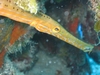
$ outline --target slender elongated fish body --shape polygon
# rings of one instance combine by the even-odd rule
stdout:
[[[73,36],[68,32],[58,23],[48,16],[44,14],[39,12],[40,13],[35,14],[31,14],[23,10],[16,5],[13,1],[9,0],[0,0],[0,15],[5,16],[11,19],[21,22],[28,24],[33,27],[35,27],[38,31],[46,33],[54,36],[74,46],[84,51],[84,52],[88,52],[92,50],[94,46],[93,46],[82,41],[78,39]]]

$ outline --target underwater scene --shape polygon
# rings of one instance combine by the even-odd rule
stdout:
[[[100,75],[100,0],[0,0],[0,75]]]

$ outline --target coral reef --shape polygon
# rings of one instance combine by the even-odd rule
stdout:
[[[12,0],[3,0],[9,4],[5,5],[4,4],[2,0],[1,0],[1,4],[5,6],[6,11],[2,7],[0,14],[5,16],[9,16],[7,13],[11,14],[10,18],[15,17],[12,19],[16,20],[17,19],[18,21],[21,20],[20,22],[16,22],[12,20],[5,17],[0,17],[0,39],[3,41],[0,41],[0,48],[1,46],[0,53],[0,75],[99,75],[100,73],[100,45],[100,38],[99,18],[96,13],[94,16],[94,12],[93,10],[99,9],[98,5],[94,4],[97,6],[92,8],[95,8],[91,10],[88,6],[91,6],[88,0],[40,0],[36,2],[36,0],[14,0],[17,5],[18,2],[18,6],[22,6],[22,8],[22,9],[18,8],[16,5],[10,4],[11,2],[10,1]],[[56,38],[51,36],[44,33],[39,32],[32,27],[33,26],[26,25],[31,23],[29,22],[32,21],[31,25],[35,25],[38,30],[42,30],[42,31],[49,32],[48,28],[49,29],[52,29],[55,24],[56,26],[56,22],[53,26],[52,24],[52,20],[50,17],[54,19],[60,23],[65,29],[65,31],[68,30],[68,34],[69,33],[75,37],[83,41],[91,44],[95,47],[92,52],[88,53],[84,52],[81,50],[75,47]],[[29,9],[29,8],[26,3],[28,2],[28,1],[32,3],[29,6],[33,4],[32,2],[36,3],[38,5],[36,6],[35,4],[35,6],[37,10]],[[57,32],[59,32],[59,28],[54,30],[53,31],[57,34],[51,33],[49,34],[56,35],[58,38]],[[47,16],[44,14],[37,11],[41,11],[45,13],[51,17]],[[78,31],[78,28],[80,24],[82,29]],[[41,28],[46,26],[48,27],[47,29],[43,29]],[[82,39],[78,36],[81,36],[80,32],[82,32]],[[74,43],[76,39],[70,41],[70,42]],[[95,22],[95,15],[98,17]],[[92,0],[91,2],[95,2],[98,0]],[[33,14],[27,13],[26,11],[30,12],[35,14]],[[16,8],[12,9],[11,5],[15,7]],[[19,23],[22,22],[28,23],[27,24]],[[63,30],[61,34],[65,34]],[[25,6],[24,11],[21,11]],[[80,45],[77,41],[77,45],[79,46]],[[32,20],[29,18],[34,17]],[[9,7],[10,11],[7,11]],[[61,38],[63,38],[63,35],[61,35]],[[86,45],[88,49],[88,45],[86,43]],[[27,20],[22,20],[25,18]],[[51,24],[49,26],[48,22],[49,23]],[[26,17],[24,16],[22,15],[26,15]],[[13,14],[17,13],[16,14],[16,15]],[[35,22],[33,22],[34,19]],[[40,25],[43,24],[43,26]],[[20,18],[15,18],[18,17]]]
[[[27,43],[31,42],[29,41],[31,37],[32,39],[32,37],[36,32],[33,28],[25,26],[28,28],[26,28],[27,32],[25,34],[24,33],[22,37],[21,35],[18,39],[17,37],[17,41],[15,38],[14,43],[13,45],[9,43],[6,47],[7,47],[7,53],[15,53],[19,51],[22,52],[22,45],[23,47],[27,45]],[[21,32],[17,31],[19,32],[18,35],[18,37]],[[21,30],[23,30],[22,28]],[[22,33],[23,33],[23,32],[22,31]]]
[[[91,11],[92,9],[95,15],[95,20],[99,20],[100,18],[100,2],[99,4],[100,0],[91,0],[93,1],[89,0],[91,4],[90,5]]]
[[[6,47],[9,43],[11,34],[14,26],[11,20],[7,18],[2,18],[4,19],[0,18],[1,22],[0,20],[0,41],[1,39],[0,44],[0,66],[1,68],[4,63],[4,61],[3,63],[4,57],[7,51],[5,48],[5,45]]]
[[[9,56],[5,56],[5,63],[2,69],[0,69],[0,75],[24,75],[24,73],[19,71],[18,69],[14,67],[13,63],[11,61],[8,57]]]
[[[94,18],[95,22],[94,29],[97,35],[96,34],[98,42],[94,45],[97,46],[100,44],[100,40],[99,35],[100,37],[99,33],[100,31],[99,27],[100,29],[99,25],[100,26],[99,22],[100,20],[100,3],[99,2],[100,0],[92,0],[94,1],[89,0],[91,4],[90,3],[90,7],[95,16],[95,20]]]
[[[29,70],[34,66],[38,59],[36,55],[38,52],[39,51],[38,48],[37,44],[34,42],[30,41],[25,45],[27,46],[23,46],[22,44],[21,48],[22,46],[22,51],[19,51],[15,53],[9,53],[8,56],[16,68],[20,70],[21,71],[25,72]],[[20,48],[20,50],[21,50],[21,49]],[[16,54],[16,55],[15,56],[15,54]]]
[[[19,33],[18,33],[18,38],[17,36],[16,37],[15,36],[10,36],[13,38],[15,38],[17,37],[17,38],[16,40],[14,39],[13,42],[14,40],[13,44],[9,44],[6,46],[5,47],[7,50],[3,50],[0,54],[0,66],[3,64],[2,68],[1,66],[0,74],[3,75],[7,74],[8,75],[13,75],[11,74],[16,75],[25,75],[23,74],[25,73],[20,71],[25,71],[30,69],[32,66],[32,65],[36,63],[37,59],[35,55],[36,54],[38,50],[37,50],[35,45],[36,45],[35,43],[30,40],[30,38],[32,38],[35,33],[35,30],[33,28],[29,27],[26,27],[28,26],[24,24],[24,26],[22,29],[21,29],[22,31],[24,27],[26,28],[27,32],[24,34],[19,35]],[[5,52],[6,51],[6,55],[4,59]],[[3,59],[4,61],[2,64]],[[23,24],[21,25],[22,26],[23,26]],[[16,33],[15,29],[14,30]],[[18,32],[21,31],[19,30]],[[23,63],[23,68],[22,66]],[[19,28],[20,29],[20,26]]]

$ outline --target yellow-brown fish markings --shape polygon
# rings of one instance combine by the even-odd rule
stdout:
[[[46,33],[54,36],[74,46],[84,51],[85,52],[91,51],[91,50],[95,47],[82,41],[78,39],[73,36],[68,32],[58,23],[48,16],[44,14],[39,12],[35,15],[36,14],[31,14],[25,11],[20,8],[10,0],[0,0],[0,15],[5,16],[14,20],[28,24],[33,27],[35,27],[38,31]]]

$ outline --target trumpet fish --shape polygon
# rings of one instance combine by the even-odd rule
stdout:
[[[94,46],[84,42],[78,39],[72,35],[67,31],[57,22],[50,17],[44,14],[39,12],[36,14],[32,14],[25,11],[20,8],[14,3],[10,0],[0,0],[0,15],[7,17],[13,20],[14,20],[28,24],[33,27],[37,29],[38,31],[49,34],[50,35],[54,36],[74,46],[84,51],[84,52],[88,52],[93,51],[91,50],[95,47]]]

